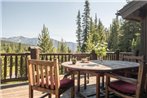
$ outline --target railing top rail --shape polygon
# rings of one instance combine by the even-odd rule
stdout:
[[[40,55],[69,55],[82,54],[91,54],[89,53],[40,53]],[[14,55],[30,55],[30,53],[0,53],[1,56],[4,56],[9,55],[7,56]],[[122,54],[134,54],[131,52],[119,52]],[[114,53],[116,52],[107,52],[107,54]]]
[[[91,53],[40,53],[40,55],[77,55],[75,54],[79,55],[77,54],[81,55],[79,54],[84,55],[89,55]]]
[[[106,52],[109,53],[116,53],[114,52]]]
[[[120,54],[133,54],[133,52],[120,52]]]
[[[1,56],[6,56],[19,55],[30,55],[30,53],[0,53]]]
[[[40,55],[72,55],[72,53],[40,53]]]

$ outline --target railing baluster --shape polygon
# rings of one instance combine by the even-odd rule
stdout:
[[[58,53],[57,57],[58,55],[58,60],[61,64],[59,57],[60,59],[60,55]]]
[[[48,60],[48,56],[46,54],[45,56],[46,58],[44,59]]]
[[[63,53],[61,56],[61,62],[63,62]]]
[[[15,59],[15,78],[19,77],[18,76],[18,56],[16,54]]]
[[[25,67],[24,65],[25,69],[25,77],[27,77],[28,70],[27,69],[27,63],[28,57],[29,56],[25,55]]]
[[[13,61],[12,54],[10,57],[10,73],[9,74],[11,80],[12,77],[12,73]]]
[[[54,60],[56,57],[56,55],[54,55]]]
[[[68,54],[68,61],[70,61],[70,54]]]
[[[67,55],[65,55],[65,61],[67,61]]]
[[[50,60],[52,60],[52,55],[50,55]]]
[[[4,60],[4,79],[6,79],[7,75],[7,55],[5,55]]]
[[[23,70],[23,55],[21,55],[20,60],[20,75],[22,78]]]

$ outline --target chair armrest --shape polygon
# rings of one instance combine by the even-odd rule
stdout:
[[[122,76],[121,76],[117,74],[114,74],[110,73],[112,74],[109,73],[104,74],[107,76],[105,77],[111,77],[109,78],[113,77],[111,78],[116,78],[116,79],[130,83],[135,84],[137,84],[137,80],[135,79]]]

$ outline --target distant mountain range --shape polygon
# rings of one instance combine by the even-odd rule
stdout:
[[[12,42],[21,43],[26,44],[31,46],[32,45],[37,45],[38,39],[39,38],[29,38],[21,36],[15,36],[17,37],[12,37],[6,38],[2,37],[4,38],[0,38],[0,40]],[[72,52],[76,51],[77,47],[77,44],[73,42],[66,42],[67,46],[69,47]],[[57,48],[58,44],[58,42],[61,42],[54,39],[51,39],[53,43],[53,46]]]

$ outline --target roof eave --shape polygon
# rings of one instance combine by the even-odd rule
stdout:
[[[133,1],[129,3],[120,10],[117,12],[117,16],[118,15],[122,16],[122,18],[130,20],[140,21],[141,19],[140,14],[140,10],[143,6],[147,4],[147,1]]]

